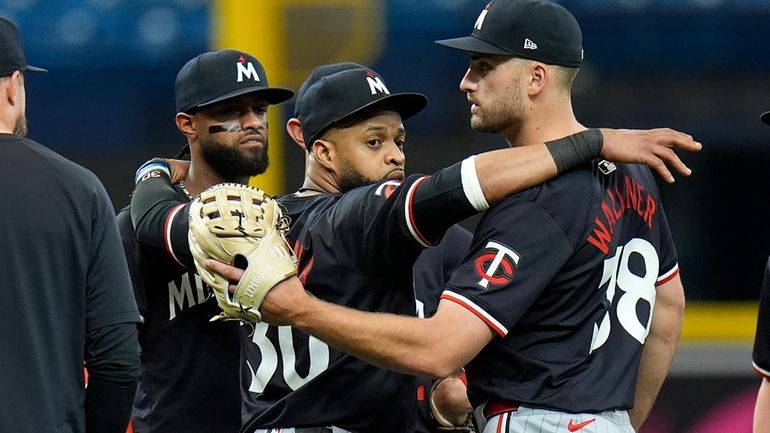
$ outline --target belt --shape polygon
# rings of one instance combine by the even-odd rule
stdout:
[[[517,403],[502,401],[490,401],[485,405],[483,410],[483,414],[486,419],[489,419],[493,417],[504,413],[516,411],[519,407],[519,404]]]

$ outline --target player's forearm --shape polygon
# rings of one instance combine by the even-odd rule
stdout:
[[[755,406],[753,421],[753,433],[770,433],[770,382],[767,378],[763,378],[759,389]]]
[[[668,287],[661,286],[656,301],[651,328],[642,353],[636,387],[634,407],[629,412],[633,426],[638,429],[646,419],[650,412],[668,372],[678,345],[684,314],[684,296],[678,276],[674,281],[667,283]]]
[[[524,146],[488,152],[476,156],[476,171],[484,196],[489,204],[494,204],[509,195],[540,184],[555,177],[560,173],[566,171],[600,156],[603,144],[603,136],[599,130],[587,130],[543,144]]]
[[[541,144],[493,151],[477,155],[476,160],[476,170],[483,195],[489,204],[494,204],[511,194],[537,185],[555,177],[558,173],[556,165],[550,153],[545,145]]]
[[[279,324],[287,324],[313,335],[340,350],[365,360],[373,365],[397,371],[414,374],[420,374],[437,378],[449,376],[461,368],[466,361],[443,357],[450,352],[441,347],[441,337],[429,325],[430,320],[391,314],[363,312],[323,301],[306,294],[298,280],[290,279],[275,287],[282,289],[284,284],[298,284],[292,291],[295,295],[278,299],[270,293],[260,309],[263,315],[263,319],[269,323],[275,323],[271,318],[280,317]],[[284,309],[281,305],[289,306]],[[282,295],[288,291],[281,291]]]

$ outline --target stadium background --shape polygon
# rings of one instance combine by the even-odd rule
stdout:
[[[240,48],[257,56],[267,66],[271,84],[297,88],[314,64],[350,60],[370,65],[383,74],[391,90],[417,90],[429,95],[431,103],[423,113],[408,122],[408,171],[429,173],[470,153],[505,146],[498,136],[474,134],[468,127],[468,107],[457,86],[467,64],[465,56],[432,44],[437,39],[468,34],[485,0],[0,0],[0,14],[19,23],[29,62],[50,69],[50,74],[27,77],[30,136],[94,171],[104,183],[117,209],[127,204],[135,168],[151,156],[172,156],[184,142],[174,125],[174,77],[186,60],[210,48]],[[759,123],[758,113],[770,108],[770,4],[765,0],[561,0],[582,23],[586,61],[576,84],[574,99],[577,116],[585,125],[636,128],[667,126],[689,132],[703,142],[706,150],[697,156],[684,155],[696,175],[662,188],[664,201],[681,257],[682,276],[689,300],[683,342],[670,377],[645,432],[748,432],[758,378],[752,374],[750,355],[758,293],[770,244],[767,226],[770,161],[770,129]],[[291,143],[281,127],[292,108],[292,103],[271,109],[271,173],[253,180],[273,193],[290,192],[302,183],[303,153]]]

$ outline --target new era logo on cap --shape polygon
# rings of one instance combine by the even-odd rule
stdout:
[[[523,49],[535,50],[538,48],[537,44],[528,38],[525,38]]]

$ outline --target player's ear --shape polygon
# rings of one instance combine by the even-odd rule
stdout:
[[[334,156],[336,150],[333,142],[328,141],[321,139],[316,139],[313,143],[312,152],[311,152],[315,160],[325,168],[329,170],[333,170],[334,166],[333,162]]]
[[[14,106],[19,103],[19,99],[22,94],[23,86],[23,77],[20,71],[15,71],[10,75],[8,76],[6,80],[3,80],[3,84],[5,92],[6,97],[9,104]]]
[[[286,128],[288,134],[299,147],[304,150],[307,150],[304,140],[302,130],[302,126],[300,120],[296,118],[292,118],[287,121]]]
[[[528,76],[527,89],[529,96],[536,96],[543,90],[549,78],[549,71],[546,65],[539,62],[533,62],[525,67],[528,72]]]
[[[198,135],[193,121],[193,117],[189,114],[182,112],[178,112],[175,118],[175,122],[179,131],[189,138],[194,138]]]

